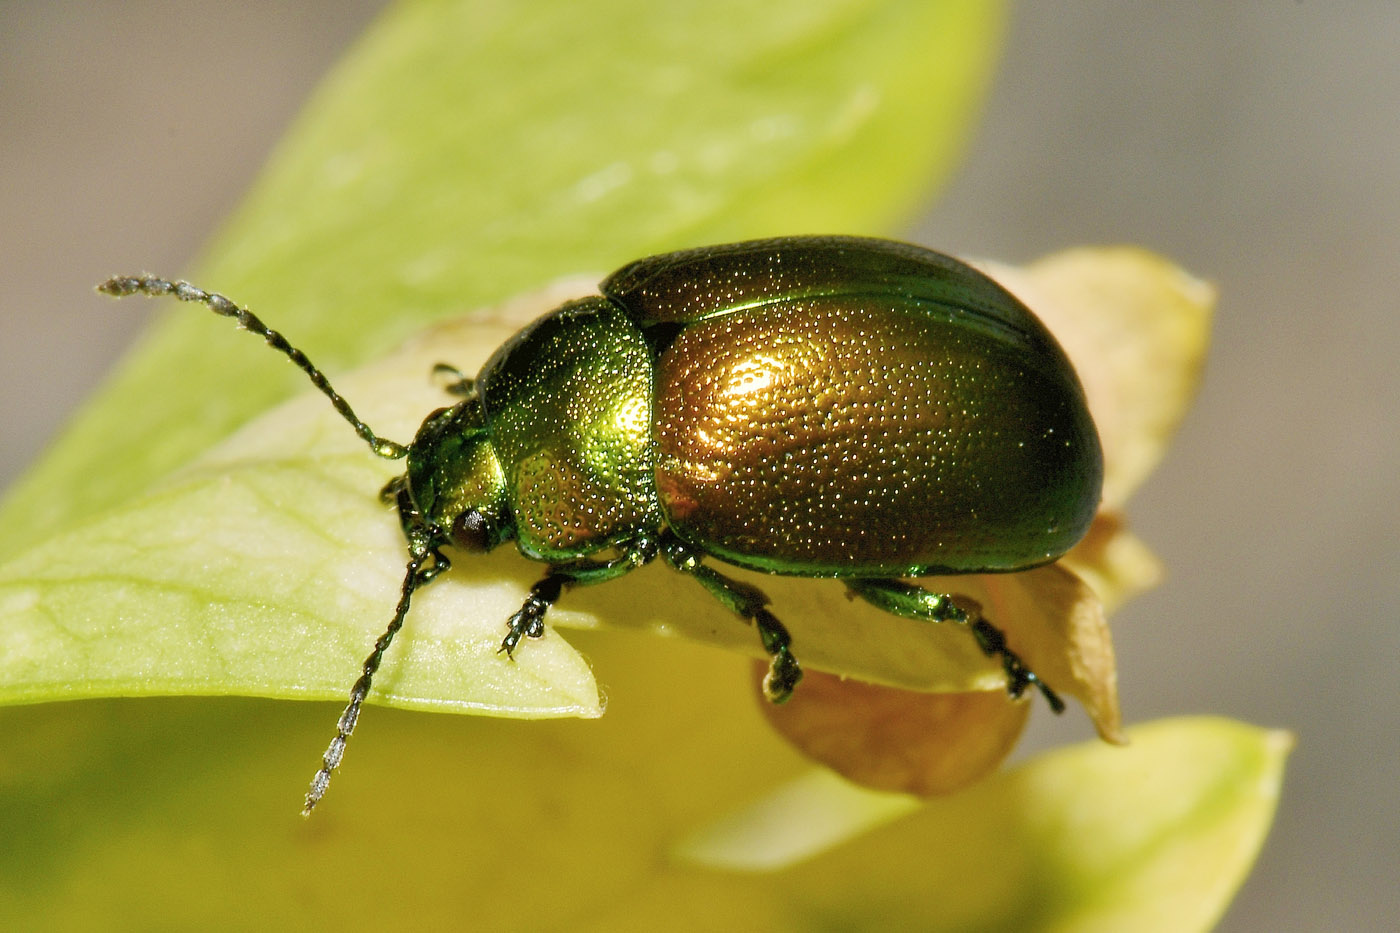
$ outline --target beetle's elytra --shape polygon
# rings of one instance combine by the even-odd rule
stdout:
[[[379,456],[407,459],[407,470],[383,491],[397,508],[410,554],[397,609],[362,670],[304,803],[308,814],[325,792],[386,648],[406,618],[412,594],[450,566],[443,548],[482,553],[508,541],[548,569],[507,624],[503,652],[543,633],[544,616],[566,585],[603,583],[659,557],[755,626],[771,663],[764,690],[773,701],[784,701],[802,676],[787,633],[758,589],[719,573],[705,558],[773,574],[843,578],[852,594],[900,617],[968,624],[986,654],[1001,657],[1013,697],[1036,685],[1058,712],[1062,703],[1006,645],[999,629],[901,577],[1024,570],[1058,558],[1085,534],[1101,497],[1102,455],[1081,386],[1063,351],[1032,312],[989,278],[955,259],[908,244],[852,237],[792,237],[715,246],[655,256],[630,264],[601,283],[601,295],[569,302],[526,327],[495,352],[474,379],[456,373],[451,390],[460,400],[429,415],[407,447],[380,437],[359,419],[301,352],[229,298],[150,275],[113,278],[99,287],[110,295],[173,295],[233,318],[297,364]]]

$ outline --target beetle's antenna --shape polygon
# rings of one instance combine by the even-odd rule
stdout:
[[[302,815],[309,816],[326,791],[333,771],[339,766],[347,743],[356,726],[361,709],[374,677],[391,642],[404,623],[413,593],[449,567],[447,559],[436,550],[413,551],[405,573],[399,601],[393,618],[384,632],[376,641],[373,650],[362,664],[362,672],[352,688],[349,701],[337,723],[335,735],[323,756],[322,765],[313,778],[305,798]],[[425,569],[424,564],[431,555],[435,562]]]
[[[208,292],[184,281],[174,281],[147,275],[114,277],[96,287],[99,292],[116,297],[123,297],[139,293],[152,297],[171,295],[180,300],[203,303],[216,314],[236,319],[240,327],[261,336],[269,346],[285,355],[306,374],[317,388],[328,397],[337,411],[369,445],[376,455],[389,459],[400,459],[408,453],[403,445],[380,437],[355,415],[349,404],[334,390],[327,379],[300,350],[292,346],[282,334],[268,327],[256,316],[221,294]]]

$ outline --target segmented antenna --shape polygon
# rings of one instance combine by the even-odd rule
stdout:
[[[300,350],[292,346],[282,334],[268,327],[256,316],[221,294],[208,292],[184,281],[174,281],[147,275],[113,277],[97,287],[98,291],[118,298],[140,293],[151,297],[172,296],[183,301],[202,303],[217,314],[235,319],[240,327],[261,336],[269,346],[285,355],[306,374],[317,388],[328,397],[335,409],[369,445],[375,454],[386,459],[400,459],[407,455],[407,447],[380,437],[356,416],[349,404],[334,390],[327,379]]]
[[[369,691],[373,679],[391,642],[404,623],[414,591],[429,582],[449,566],[446,558],[434,550],[413,552],[402,584],[400,598],[393,618],[385,631],[377,640],[372,651],[362,664],[362,673],[352,688],[349,701],[337,723],[335,735],[323,756],[322,765],[313,777],[301,812],[303,816],[309,816],[328,788],[332,773],[340,764],[349,738],[354,731],[364,701]],[[424,564],[431,555],[435,563],[425,569]]]

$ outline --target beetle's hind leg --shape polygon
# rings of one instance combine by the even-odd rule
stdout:
[[[723,575],[702,563],[700,557],[673,536],[662,542],[661,554],[670,567],[694,578],[713,596],[729,609],[755,625],[764,648],[770,657],[770,669],[763,682],[764,693],[771,702],[782,703],[788,699],[804,673],[790,650],[790,636],[786,628],[766,607],[769,597],[755,587]]]
[[[968,627],[987,657],[1000,657],[1008,682],[1008,693],[1015,698],[1021,697],[1029,687],[1035,687],[1043,694],[1053,711],[1058,714],[1066,708],[1059,696],[1047,685],[1007,646],[1004,634],[980,616],[979,612],[962,607],[951,596],[932,593],[919,586],[894,579],[854,579],[846,582],[852,594],[887,612],[901,617],[932,622],[950,622]]]

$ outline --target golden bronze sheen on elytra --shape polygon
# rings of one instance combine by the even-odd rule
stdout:
[[[1101,497],[1102,453],[1081,387],[1066,355],[1034,315],[995,282],[958,260],[908,244],[855,237],[790,237],[708,247],[655,256],[630,264],[601,283],[601,295],[567,303],[514,335],[470,379],[449,366],[456,403],[429,414],[409,446],[381,438],[362,422],[300,350],[229,299],[186,284],[148,276],[116,277],[99,287],[108,294],[174,295],[235,319],[299,366],[378,456],[407,460],[407,470],[382,492],[397,508],[410,555],[395,615],[365,662],[304,805],[308,814],[324,794],[385,652],[407,616],[412,594],[450,566],[444,548],[483,553],[507,541],[548,569],[507,624],[503,652],[542,634],[544,617],[565,586],[605,583],[659,557],[755,626],[771,662],[764,690],[775,703],[787,698],[802,676],[787,633],[759,589],[714,570],[706,558],[772,574],[843,578],[851,594],[900,617],[967,625],[985,653],[1001,659],[1013,697],[1037,686],[1057,712],[1063,705],[987,621],[901,577],[1024,570],[1056,559],[1085,535]]]

